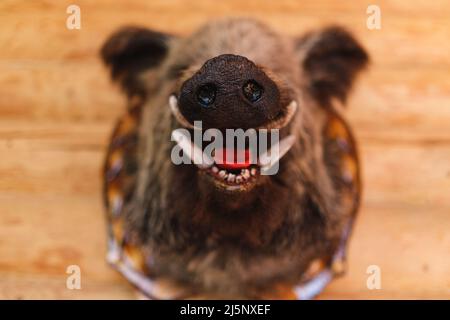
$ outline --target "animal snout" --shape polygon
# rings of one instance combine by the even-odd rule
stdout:
[[[231,54],[223,54],[209,60],[190,78],[182,84],[179,99],[180,110],[184,117],[191,122],[196,121],[202,121],[203,128],[251,128],[261,126],[276,117],[281,112],[280,99],[280,92],[275,82],[260,68],[245,57]]]

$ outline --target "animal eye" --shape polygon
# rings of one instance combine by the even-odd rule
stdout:
[[[197,91],[197,99],[200,104],[205,107],[209,107],[214,101],[216,96],[217,89],[215,85],[213,84],[205,84],[201,86],[200,86]]]
[[[253,80],[248,80],[244,85],[242,89],[243,91],[244,96],[251,102],[255,102],[260,99],[263,93],[263,89],[257,82]]]

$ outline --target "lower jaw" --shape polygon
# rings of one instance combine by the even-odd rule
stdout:
[[[203,175],[208,182],[213,184],[217,188],[222,191],[233,193],[247,192],[253,189],[257,185],[260,178],[259,171],[258,167],[252,167],[246,170],[253,173],[246,179],[241,179],[240,183],[236,183],[235,181],[230,181],[227,179],[229,172],[227,172],[227,176],[221,178],[218,173],[215,173],[209,170],[200,170],[199,174]],[[235,176],[239,176],[239,174],[235,174]]]
[[[237,214],[240,216],[247,215],[254,211],[250,208],[252,208],[263,184],[260,180],[248,183],[244,185],[236,186],[229,186],[209,175],[203,172],[198,172],[200,180],[199,189],[202,198],[205,202],[206,211],[210,214],[222,218],[230,214]]]

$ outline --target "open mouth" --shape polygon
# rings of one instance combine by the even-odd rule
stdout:
[[[227,149],[214,150],[213,156],[214,164],[203,171],[210,176],[216,184],[228,190],[234,191],[232,190],[248,189],[254,185],[255,185],[260,174],[260,167],[256,164],[252,164],[252,155],[250,149],[234,150],[230,151],[231,159],[227,159]]]
[[[256,184],[258,178],[260,173],[258,166],[254,165],[248,168],[237,170],[231,170],[220,168],[215,165],[211,167],[204,171],[208,174],[218,186],[230,191],[249,189]]]
[[[289,135],[271,145],[269,149],[256,155],[252,148],[247,148],[228,150],[224,148],[215,149],[210,155],[199,146],[192,141],[190,135],[185,134],[187,130],[174,130],[172,133],[172,138],[183,151],[198,168],[200,173],[208,176],[217,186],[230,191],[239,191],[248,190],[257,184],[259,178],[263,175],[271,175],[274,167],[278,165],[280,160],[291,148],[294,144],[296,138],[292,135]],[[275,129],[280,129],[289,123],[295,113],[297,105],[294,101],[286,108],[284,116],[274,120],[262,129],[270,130]],[[172,95],[169,100],[169,105],[174,116],[177,120],[185,129],[200,130],[188,121],[179,111],[177,98]]]

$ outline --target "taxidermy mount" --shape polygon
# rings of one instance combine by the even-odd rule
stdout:
[[[356,76],[368,63],[368,54],[347,30],[335,26],[293,37],[280,35],[261,22],[241,18],[211,21],[186,38],[138,27],[125,27],[110,36],[100,51],[102,59],[127,97],[127,110],[117,123],[110,141],[104,169],[104,197],[107,213],[109,240],[108,261],[147,297],[155,299],[207,298],[306,299],[316,296],[332,278],[344,272],[346,244],[359,206],[361,183],[356,145],[350,128],[343,116],[343,106]],[[245,161],[222,161],[213,155],[208,163],[195,162],[205,148],[174,134],[179,127],[192,134],[214,128],[221,132],[230,129],[278,131],[277,155],[268,158],[278,166],[275,174],[263,174],[267,166],[245,146],[235,153],[243,155]],[[176,145],[194,162],[175,164],[171,156]],[[249,154],[257,160],[248,162]],[[201,121],[200,129],[194,124]]]

